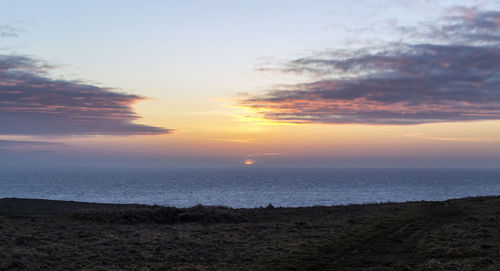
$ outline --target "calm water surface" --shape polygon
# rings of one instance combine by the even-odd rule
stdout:
[[[251,207],[264,206],[270,203],[276,206],[303,206],[379,202],[391,201],[396,202],[420,200],[441,200],[459,197],[500,194],[500,170],[486,169],[378,169],[270,168],[249,167],[226,169],[87,169],[82,168],[42,169],[0,168],[0,197],[17,197],[116,203],[135,203],[156,204],[183,207],[197,204],[212,205],[224,205],[234,207]]]

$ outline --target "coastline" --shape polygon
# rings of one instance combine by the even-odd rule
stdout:
[[[197,206],[182,208],[129,204],[109,204],[12,198],[0,199],[0,270],[32,270],[39,269],[62,270],[74,269],[87,270],[430,270],[480,270],[500,268],[500,196],[466,198],[435,202],[423,201],[416,202],[282,208],[269,207],[245,209],[211,206]]]

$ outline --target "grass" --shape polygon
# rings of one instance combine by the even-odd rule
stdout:
[[[139,205],[118,205],[23,199],[0,199],[0,270],[251,270],[500,270],[500,197],[478,197],[435,202],[413,202],[323,207],[279,208],[270,206],[266,208],[244,209],[200,206],[180,208]]]

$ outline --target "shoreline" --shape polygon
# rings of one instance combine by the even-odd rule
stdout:
[[[49,204],[46,206],[72,206],[78,209],[85,209],[84,207],[117,207],[136,207],[140,206],[145,207],[160,207],[180,209],[187,209],[195,207],[222,208],[237,210],[245,210],[260,209],[272,207],[273,208],[290,209],[324,207],[335,207],[358,206],[358,207],[374,205],[399,204],[424,203],[442,203],[450,201],[472,199],[493,198],[500,197],[500,195],[490,194],[488,195],[484,195],[461,197],[442,199],[444,200],[427,200],[391,201],[370,202],[323,205],[319,204],[315,205],[293,206],[286,206],[276,205],[269,203],[266,205],[251,207],[234,207],[227,205],[207,205],[199,203],[188,206],[181,206],[141,203],[124,203],[102,202],[67,200],[36,198],[12,197],[6,197],[0,198],[0,215],[2,215],[1,211],[3,206],[10,205],[16,205],[22,202],[25,205],[29,206],[39,202],[43,207],[45,203]],[[50,212],[50,209],[46,210]]]

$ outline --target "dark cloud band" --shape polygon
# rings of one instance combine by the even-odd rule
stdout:
[[[0,147],[7,147],[26,146],[64,146],[64,144],[56,142],[36,141],[31,141],[11,140],[0,140]]]
[[[271,90],[264,95],[258,95],[245,98],[238,102],[242,105],[253,109],[265,118],[281,122],[302,123],[351,123],[374,124],[409,124],[500,119],[500,42],[500,12],[482,12],[475,10],[463,9],[459,15],[448,16],[444,24],[424,32],[430,35],[439,32],[434,42],[392,45],[378,50],[368,49],[339,54],[333,52],[319,56],[303,58],[291,61],[284,67],[282,71],[313,75],[322,78],[307,84],[298,84],[282,89]]]
[[[139,124],[132,122],[139,118],[132,108],[132,104],[144,98],[139,96],[120,93],[110,89],[74,81],[52,79],[47,74],[51,66],[28,57],[20,56],[0,56],[0,134],[9,135],[118,135],[159,134],[168,133],[172,130]]]

